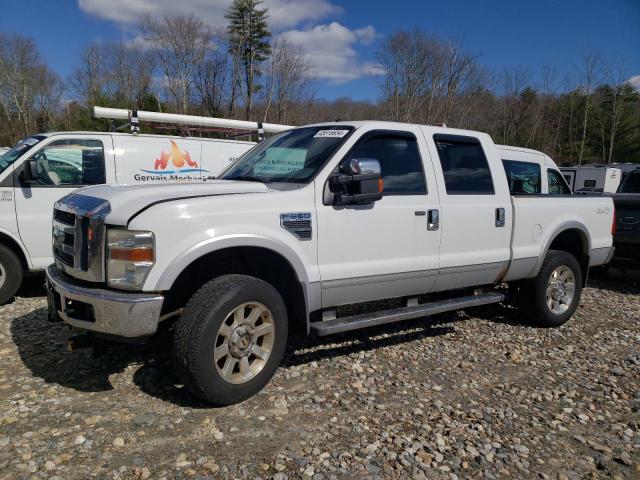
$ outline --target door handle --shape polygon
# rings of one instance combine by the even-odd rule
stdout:
[[[505,208],[496,208],[495,215],[495,226],[498,227],[504,227],[506,222],[506,212]]]
[[[440,221],[439,210],[435,209],[432,209],[428,210],[428,222],[427,229],[430,231],[434,231],[439,230]]]

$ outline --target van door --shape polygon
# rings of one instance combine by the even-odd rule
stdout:
[[[433,174],[432,165],[424,139],[418,127],[407,126],[401,130],[371,130],[362,134],[348,153],[343,157],[342,163],[353,159],[375,159],[380,162],[385,194],[382,199],[370,205],[338,206],[324,204],[322,191],[326,182],[317,191],[318,259],[320,269],[323,307],[430,292],[437,278],[440,243],[440,229],[429,225],[430,220],[438,220],[431,215],[439,209],[438,192]]]
[[[117,183],[129,185],[169,182],[179,182],[202,181],[202,141],[197,138],[188,138],[168,136],[113,134]]]
[[[487,156],[498,161],[496,149],[489,142],[483,143],[479,137],[447,134],[436,134],[427,140],[439,161],[435,161],[440,194],[442,235],[440,254],[440,272],[435,290],[445,290],[493,283],[507,266],[510,259],[510,247],[512,216],[510,196],[505,172],[500,161],[489,162]],[[485,144],[492,150],[485,153]]]
[[[111,150],[109,137],[71,136],[62,136],[56,135],[42,144],[38,150],[31,155],[16,168],[13,176],[17,219],[19,235],[32,260],[34,269],[41,269],[52,263],[51,230],[53,206],[56,201],[74,190],[84,186],[102,184],[106,182],[105,159],[105,149]],[[24,173],[28,167],[31,172],[31,181]]]

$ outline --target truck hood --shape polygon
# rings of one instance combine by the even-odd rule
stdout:
[[[223,180],[215,180],[200,184],[160,184],[137,186],[102,185],[84,188],[71,195],[80,195],[102,199],[108,201],[110,205],[110,212],[106,219],[107,224],[126,226],[132,217],[145,208],[156,203],[198,197],[252,193],[266,193],[271,191],[265,184],[254,182]]]

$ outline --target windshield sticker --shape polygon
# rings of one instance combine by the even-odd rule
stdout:
[[[317,132],[314,136],[314,138],[340,138],[344,137],[348,132],[349,134],[349,130],[344,130],[330,129],[328,130],[321,130]]]
[[[305,165],[307,150],[303,149],[276,147],[269,147],[265,153],[264,159],[260,163],[254,167],[254,174],[261,175],[268,175],[275,176],[292,173],[303,169]]]

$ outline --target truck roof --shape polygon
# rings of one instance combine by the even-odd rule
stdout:
[[[478,131],[469,130],[438,126],[401,122],[374,120],[361,120],[359,121],[345,121],[323,122],[306,125],[305,126],[313,127],[322,126],[339,126],[343,125],[358,128],[365,126],[371,126],[383,129],[396,129],[401,128],[404,126],[410,126],[419,127],[426,130],[431,133],[436,133],[460,135],[489,136],[486,133]]]
[[[33,135],[48,137],[59,135],[108,135],[126,137],[132,137],[132,133],[120,132],[111,132],[89,131],[50,131],[52,132],[39,133]],[[242,144],[255,144],[255,142],[229,139],[222,139],[199,137],[191,137],[156,134],[138,134],[137,137],[150,138],[188,139],[194,139],[219,142]]]

